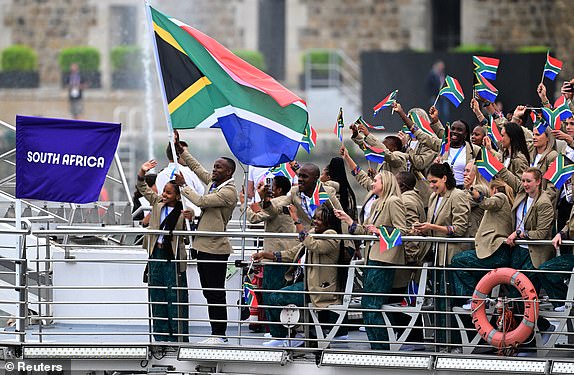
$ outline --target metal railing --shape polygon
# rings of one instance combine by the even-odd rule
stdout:
[[[63,344],[91,343],[96,337],[116,341],[139,342],[149,345],[154,345],[153,330],[149,311],[152,305],[147,298],[147,290],[167,288],[142,284],[140,280],[123,280],[123,283],[93,282],[90,277],[106,277],[106,274],[88,274],[72,283],[58,283],[60,272],[71,272],[72,268],[111,270],[107,277],[112,277],[114,271],[138,269],[141,273],[148,262],[167,262],[163,260],[148,260],[145,250],[131,246],[103,245],[96,247],[54,243],[50,237],[76,236],[170,234],[166,231],[131,228],[116,228],[62,227],[50,230],[33,230],[30,221],[23,221],[25,229],[0,229],[0,234],[9,234],[20,237],[17,256],[3,258],[15,265],[14,272],[5,272],[15,277],[15,285],[0,286],[0,290],[17,288],[17,299],[0,300],[0,305],[17,304],[18,314],[4,317],[15,319],[16,329],[5,329],[0,335],[0,344],[6,336],[17,335],[19,343],[42,343],[48,341]],[[412,265],[390,266],[359,265],[356,270],[351,302],[346,309],[351,318],[339,325],[351,331],[349,338],[343,342],[331,342],[333,346],[346,345],[345,351],[362,352],[373,344],[396,344],[390,339],[369,339],[360,329],[381,328],[398,332],[409,327],[400,317],[400,307],[390,312],[385,305],[371,311],[387,315],[392,323],[366,324],[359,319],[365,310],[360,303],[361,296],[374,296],[398,301],[408,296],[405,289],[394,290],[389,293],[371,293],[361,289],[362,275],[366,269],[379,269],[408,270],[414,273],[424,269],[429,273],[459,270],[451,267]],[[490,350],[490,345],[438,340],[437,333],[463,333],[470,337],[477,333],[472,325],[457,326],[454,319],[458,315],[470,316],[468,312],[455,312],[447,304],[459,305],[473,296],[454,296],[442,293],[432,283],[421,298],[426,302],[419,310],[420,321],[411,328],[418,338],[403,340],[402,345],[417,345],[431,351],[447,348],[470,347],[477,350]],[[231,296],[225,304],[211,305],[224,307],[232,313],[225,322],[229,325],[227,337],[232,342],[231,346],[261,346],[262,342],[270,339],[260,333],[248,332],[246,327],[251,324],[253,328],[283,324],[277,321],[261,320],[256,322],[243,319],[240,312],[247,307],[241,302],[243,274],[241,270],[231,275],[224,290]],[[188,334],[174,334],[183,341],[176,345],[210,336],[207,324],[212,322],[205,313],[206,304],[199,295],[206,289],[195,284],[171,288],[195,297],[186,302],[177,302],[172,305],[186,308],[192,312],[189,318],[174,318],[190,327]],[[308,304],[311,295],[345,295],[344,291],[333,292],[276,290],[258,288],[257,293],[271,293],[305,295],[306,304],[292,308],[302,314],[302,320],[297,324],[306,335],[298,339],[306,345],[292,350],[311,351],[318,341],[311,334],[315,325],[308,317],[309,310],[334,310],[328,307],[319,308]],[[228,237],[234,242],[259,238],[297,238],[296,233],[232,232],[227,233],[172,231],[173,236],[203,236]],[[572,326],[561,332],[536,332],[541,336],[560,335],[565,342],[552,348],[552,354],[559,357],[572,355]],[[248,266],[251,253],[257,250],[255,245],[252,250],[238,248],[226,263],[229,270]],[[403,241],[431,242],[439,244],[473,242],[470,238],[403,237]],[[370,241],[377,240],[374,236],[332,235],[321,234],[314,237]],[[346,268],[355,266],[332,264],[307,264],[304,269],[312,267]],[[171,260],[175,268],[180,262],[186,262],[191,273],[200,261],[189,259],[185,261]],[[29,246],[25,238],[31,235],[44,240]],[[517,244],[550,244],[552,241],[517,241]],[[267,304],[265,297],[259,304],[259,309],[278,308]],[[103,307],[113,311],[104,316],[96,314]],[[554,316],[552,320],[557,321],[570,318],[566,316]],[[321,324],[327,331],[332,324],[327,321]],[[140,314],[125,314],[139,307]],[[299,263],[282,263],[283,266],[297,266]],[[76,257],[62,256],[62,252],[69,252]],[[526,270],[530,273],[541,274],[545,271]],[[484,273],[486,269],[464,269]],[[554,301],[540,300],[541,306]],[[573,245],[574,241],[564,241],[564,245]],[[561,300],[571,306],[573,300]],[[270,263],[260,265],[268,270]],[[429,276],[430,280],[438,280],[437,276]],[[448,307],[440,307],[442,300]]]

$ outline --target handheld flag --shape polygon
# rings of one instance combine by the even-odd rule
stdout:
[[[430,125],[430,121],[429,121],[423,116],[414,111],[412,111],[409,116],[415,125],[416,126],[422,131],[426,133],[431,136],[435,136],[435,134],[431,126]]]
[[[497,71],[499,64],[500,60],[495,58],[486,57],[478,56],[473,56],[473,60],[474,68],[475,72],[485,78],[491,80],[496,80]]]
[[[492,140],[496,143],[501,141],[502,140],[502,136],[493,116],[490,116],[490,119],[487,133],[491,139]]]
[[[317,181],[311,200],[310,206],[314,209],[315,209],[320,206],[328,200],[330,199],[329,195],[324,189],[323,184],[319,181]]]
[[[243,285],[243,295],[244,303],[249,306],[255,308],[259,307],[258,306],[258,301],[255,292],[255,286],[252,284],[248,282],[244,282]]]
[[[559,191],[566,181],[571,177],[574,172],[574,163],[570,159],[563,155],[564,154],[559,153],[557,157],[553,163],[549,166],[546,172],[543,177],[549,181],[553,184]]]
[[[398,91],[399,90],[395,90],[392,92],[380,102],[373,108],[374,114],[373,112],[373,117],[375,117],[380,110],[386,108],[390,106],[395,102],[396,102],[396,98]]]
[[[120,137],[121,127],[120,123],[107,123],[64,119],[20,116],[19,114],[16,118],[16,179],[15,196],[19,199],[30,199],[81,204],[98,201],[108,171],[114,158]]]
[[[385,130],[385,127],[382,125],[372,125],[366,122],[362,117],[363,116],[359,116],[359,117],[355,122],[355,123],[362,124],[368,128],[376,130]]]
[[[441,155],[442,156],[450,151],[450,128],[448,124],[447,124],[445,128],[441,142],[440,156]]]
[[[364,143],[363,146],[363,150],[365,158],[370,161],[380,164],[382,164],[383,163],[385,159],[384,150],[379,148],[374,147]]]
[[[547,59],[544,67],[543,76],[544,77],[548,78],[553,81],[560,72],[562,68],[563,63],[559,60],[550,56],[548,50],[547,55]]]
[[[406,125],[403,125],[401,129],[401,131],[408,135],[413,139],[417,138],[415,136],[409,129]]]
[[[384,226],[380,226],[379,229],[380,251],[381,253],[396,246],[402,245],[402,237],[399,228],[390,227]]]
[[[445,79],[445,86],[439,91],[439,95],[447,98],[454,106],[458,108],[458,107],[464,99],[464,94],[461,86],[457,80],[451,76],[447,75]]]
[[[491,102],[495,101],[498,94],[498,90],[485,78],[475,72],[474,77],[474,89],[479,96],[484,99]]]
[[[316,146],[317,140],[317,133],[315,129],[309,125],[305,128],[305,132],[302,140],[301,145],[307,152],[308,153],[310,153],[310,150],[314,148]]]
[[[557,107],[559,108],[551,109],[546,107],[542,107],[542,115],[547,124],[554,130],[561,130],[561,121],[572,116],[572,112],[569,110],[568,106],[564,107],[564,106]]]
[[[553,107],[555,111],[558,111],[558,117],[559,115],[561,121],[563,121],[569,118],[573,115],[567,102],[566,103],[566,99],[564,96],[560,96],[555,102]]]
[[[545,121],[542,115],[535,111],[536,110],[531,110],[530,115],[533,125],[533,129],[537,130],[538,134],[541,134],[545,132],[546,128],[548,125]]]
[[[283,176],[291,180],[296,176],[296,172],[294,171],[289,163],[284,163],[280,165],[269,169],[269,173],[273,174],[275,176]]]
[[[178,20],[167,16],[149,7],[153,26],[155,51],[163,89],[173,129],[220,128],[233,154],[244,164],[269,167],[294,159],[308,122],[307,108],[303,100],[279,84],[276,80],[242,60],[213,39]]]
[[[337,135],[338,139],[342,142],[343,137],[342,132],[343,127],[344,129],[343,115],[343,111],[341,107],[338,114],[338,115],[336,124],[334,129],[334,133]]]
[[[478,170],[485,179],[486,179],[489,183],[492,179],[504,166],[500,161],[483,146],[482,145],[481,150],[475,161],[475,164]]]

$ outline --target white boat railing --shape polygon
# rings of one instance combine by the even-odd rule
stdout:
[[[229,273],[225,289],[228,297],[226,303],[212,306],[224,306],[228,309],[227,330],[228,345],[216,347],[193,343],[210,336],[207,306],[200,293],[205,290],[197,283],[173,289],[188,293],[190,302],[174,304],[189,308],[189,319],[175,318],[189,326],[189,334],[175,334],[179,342],[155,342],[149,311],[148,290],[162,288],[143,284],[140,277],[148,261],[167,262],[162,260],[148,260],[145,250],[132,246],[119,246],[115,244],[83,245],[74,241],[99,236],[165,234],[170,232],[127,227],[59,227],[55,229],[33,229],[31,222],[24,221],[23,229],[0,229],[0,234],[21,237],[21,251],[3,252],[2,262],[14,265],[13,271],[0,271],[0,277],[11,276],[16,283],[4,282],[0,287],[0,306],[13,305],[13,313],[5,314],[3,318],[12,320],[16,325],[0,331],[0,347],[10,348],[11,355],[41,352],[40,357],[54,350],[67,353],[59,358],[73,358],[78,349],[100,351],[112,347],[121,350],[145,350],[143,357],[158,363],[171,350],[176,350],[178,360],[200,365],[207,361],[223,366],[226,361],[236,362],[240,358],[275,358],[280,365],[293,361],[293,356],[301,356],[301,361],[322,366],[406,368],[434,373],[444,369],[459,370],[476,367],[478,363],[489,363],[496,369],[500,360],[510,361],[503,366],[535,366],[526,373],[537,373],[535,360],[542,363],[543,373],[553,374],[563,367],[573,366],[574,338],[571,315],[548,314],[550,322],[561,331],[536,331],[531,345],[522,345],[515,350],[531,350],[536,359],[498,357],[490,345],[471,340],[477,334],[474,325],[467,323],[457,324],[457,319],[468,320],[470,312],[453,309],[448,304],[460,306],[471,296],[447,296],[430,284],[422,294],[420,306],[401,307],[385,304],[379,309],[370,309],[387,317],[381,325],[366,325],[360,317],[365,311],[359,300],[367,294],[400,301],[408,294],[402,289],[383,294],[369,293],[362,290],[363,273],[366,269],[391,267],[395,270],[424,271],[430,280],[437,280],[436,272],[455,271],[453,267],[440,267],[431,264],[396,266],[305,264],[305,267],[322,267],[355,268],[351,298],[346,305],[321,308],[308,304],[310,294],[346,295],[344,291],[331,292],[285,291],[259,288],[256,293],[304,294],[306,301],[301,307],[289,307],[301,317],[293,330],[303,336],[292,339],[305,343],[299,347],[265,347],[262,343],[271,339],[255,329],[286,323],[261,319],[253,321],[240,314],[248,309],[241,301],[243,273],[249,264],[251,254],[259,249],[258,245],[250,249],[236,247],[227,264]],[[317,326],[310,317],[314,312],[345,309],[349,317],[337,327],[350,335],[327,342],[314,336]],[[296,238],[298,234],[243,231],[222,233],[174,231],[174,236],[228,236],[235,244],[244,238],[250,241],[259,238]],[[471,242],[469,238],[405,237],[403,241],[433,242],[439,244]],[[369,339],[363,329],[383,328],[391,335],[389,339]],[[315,235],[319,237],[371,241],[375,236]],[[417,315],[415,325],[396,317],[407,310]],[[196,273],[197,259],[187,259],[188,277]],[[401,330],[410,329],[414,337],[399,341]],[[390,345],[392,350],[371,350],[372,343]],[[520,244],[549,244],[551,241],[516,241]],[[61,275],[67,273],[78,276],[61,283]],[[278,308],[267,304],[262,299],[257,309]],[[413,354],[399,350],[400,346],[418,349]],[[571,307],[573,301],[571,293],[569,298],[559,301]],[[52,239],[66,237],[70,240],[65,244],[58,243]],[[541,297],[540,307],[550,307],[549,301]],[[326,333],[333,324],[326,322],[320,325]],[[267,373],[268,368],[262,367],[249,373]],[[465,337],[461,343],[452,339],[457,333]],[[261,263],[265,270],[279,264]],[[16,289],[9,299],[1,293]],[[550,337],[553,344],[551,349],[543,344]],[[298,263],[280,263],[281,267],[296,266]],[[444,332],[446,340],[438,340],[438,332]],[[565,241],[563,245],[574,245],[574,241]],[[445,301],[446,307],[440,307],[439,301]],[[489,271],[482,269],[465,269],[483,272]],[[181,262],[173,259],[174,268]],[[526,270],[534,274],[544,271]],[[463,363],[455,366],[458,357]],[[572,271],[561,272],[572,275]]]

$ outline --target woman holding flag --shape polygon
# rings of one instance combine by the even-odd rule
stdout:
[[[188,341],[188,305],[187,307],[188,297],[186,271],[187,265],[185,261],[187,257],[183,237],[175,236],[169,235],[148,235],[146,240],[150,261],[145,271],[144,280],[147,278],[153,323],[154,341]],[[183,211],[179,186],[172,181],[166,184],[161,196],[154,192],[145,182],[145,174],[157,165],[156,160],[150,160],[142,164],[137,176],[137,189],[150,203],[152,207],[149,229],[162,230],[185,230],[184,218],[193,220],[193,211]]]
[[[285,279],[288,285],[276,292],[268,295],[266,303],[279,308],[271,308],[267,310],[269,321],[278,323],[269,325],[272,340],[264,342],[264,346],[278,347],[289,346],[300,346],[304,344],[302,340],[285,339],[288,333],[286,328],[280,322],[281,307],[292,304],[302,307],[306,305],[304,291],[312,292],[309,296],[312,303],[318,307],[326,307],[333,304],[341,304],[341,294],[336,294],[338,286],[338,269],[334,267],[313,267],[313,265],[323,265],[338,264],[341,248],[341,241],[334,239],[323,239],[315,238],[313,234],[342,234],[341,223],[335,216],[333,210],[329,207],[331,203],[324,203],[315,210],[311,230],[307,232],[298,216],[298,211],[294,205],[289,205],[289,213],[299,233],[300,244],[287,250],[273,252],[269,251],[254,253],[252,257],[253,261],[270,260],[275,262],[296,263],[298,266],[291,266],[285,274]],[[318,291],[322,294],[312,294]]]
[[[524,133],[521,126],[515,123],[510,122],[504,124],[500,131],[501,138],[498,144],[502,152],[496,152],[492,146],[492,141],[490,137],[486,137],[483,139],[483,143],[487,150],[495,156],[508,170],[516,176],[521,176],[524,171],[530,166],[530,157]]]
[[[406,233],[406,212],[397,180],[391,172],[381,171],[376,175],[372,184],[372,193],[377,197],[373,203],[369,215],[362,224],[356,222],[342,210],[335,210],[335,215],[349,226],[349,233],[357,235],[374,234],[379,236],[379,247],[375,241],[370,241],[365,250],[367,265],[377,267],[364,269],[363,291],[368,294],[362,297],[363,317],[371,347],[375,350],[389,350],[388,333],[380,309],[383,304],[388,303],[389,298],[386,294],[391,293],[395,284],[405,286],[409,280],[395,280],[395,270],[391,265],[405,265],[405,257],[400,234]]]

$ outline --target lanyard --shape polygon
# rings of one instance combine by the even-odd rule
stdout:
[[[455,155],[451,163],[450,162],[451,167],[454,166],[455,163],[462,150],[464,150],[466,146],[465,144],[463,147],[459,148],[458,152]]]

